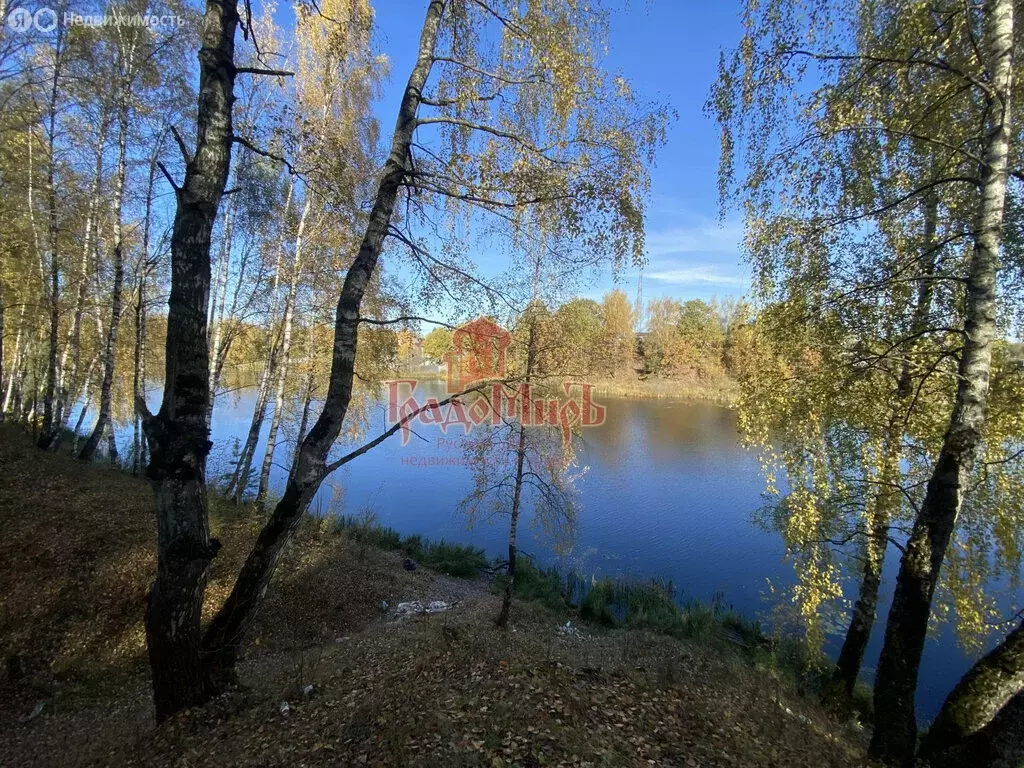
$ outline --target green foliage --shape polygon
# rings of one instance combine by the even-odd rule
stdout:
[[[983,144],[984,101],[960,76],[989,78],[977,48],[985,10],[956,9],[938,26],[927,3],[745,2],[742,42],[723,61],[710,104],[722,128],[720,195],[743,210],[746,221],[745,245],[763,310],[739,354],[741,427],[748,443],[760,450],[770,492],[783,474],[790,489],[777,526],[798,571],[795,595],[812,640],[821,640],[820,615],[840,603],[842,576],[884,559],[888,526],[910,529],[950,421],[959,373],[974,242],[959,234],[976,231],[980,197],[972,184]],[[1022,426],[1009,402],[1022,391],[996,354],[983,452],[987,465],[975,468],[941,576],[934,616],[944,618],[954,608],[962,641],[975,644],[998,618],[985,588],[1013,581],[1019,570],[1021,504],[1018,486]],[[1022,307],[1011,187],[1004,270],[999,283],[998,312],[1007,336]],[[939,68],[919,64],[941,59]]]
[[[601,306],[593,300],[581,298],[574,298],[560,306],[554,313],[553,324],[558,331],[556,347],[550,353],[552,370],[568,375],[590,374],[599,362],[601,354],[599,345],[602,331],[603,316]]]
[[[208,513],[211,521],[221,522],[244,519],[248,519],[254,524],[258,525],[262,518],[263,512],[262,508],[253,502],[235,503],[231,497],[209,488],[207,497],[208,505]]]
[[[681,303],[671,297],[650,301],[647,310],[648,315],[647,332],[641,348],[647,374],[684,375],[700,379],[709,378],[723,374],[723,357],[726,333],[725,320],[720,315],[715,305],[696,299]]]
[[[570,581],[564,580],[556,568],[550,567],[546,569],[538,567],[534,559],[530,555],[518,554],[516,562],[515,595],[521,599],[541,602],[545,606],[554,610],[566,609],[569,604],[568,598]],[[501,572],[495,579],[495,587],[503,592],[507,577]]]
[[[409,555],[431,569],[459,578],[473,578],[479,575],[480,571],[488,565],[482,549],[476,548],[469,545],[464,545],[448,542],[443,539],[437,542],[427,542],[421,546],[418,558],[413,552]]]
[[[708,602],[691,600],[680,603],[675,598],[673,585],[669,582],[614,580],[606,578],[592,586],[585,594],[580,609],[581,618],[609,627],[647,630],[709,645],[722,651],[729,650],[774,673],[794,685],[803,693],[826,699],[832,696],[831,682],[834,665],[827,656],[798,637],[767,635],[759,622],[748,620],[734,611],[718,593]],[[853,701],[844,703],[869,718],[871,710],[871,692],[863,685],[857,688]]]
[[[676,600],[674,586],[669,582],[616,580],[606,579],[594,585],[585,595],[581,608],[581,617],[607,626],[643,629],[682,638],[715,639],[726,625],[752,642],[760,641],[761,635],[759,627],[746,621],[726,606],[718,596],[710,604],[692,600],[680,605]]]
[[[452,350],[452,333],[448,328],[438,327],[427,333],[422,342],[422,350],[424,355],[434,362],[440,364],[445,362],[445,355]]]

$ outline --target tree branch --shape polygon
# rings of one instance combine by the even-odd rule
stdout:
[[[422,412],[431,409],[438,409],[469,393],[482,391],[482,386],[476,386],[454,394],[442,401],[436,403],[430,402],[418,408],[404,417],[394,425],[376,438],[326,466],[323,475],[325,477],[348,462],[367,452],[395,433]]]
[[[168,182],[172,187],[176,193],[181,191],[179,190],[182,189],[178,186],[162,162],[158,160],[157,165],[160,170]]]
[[[791,56],[803,56],[820,61],[833,61],[842,62],[857,61],[880,65],[885,64],[904,66],[921,66],[934,69],[952,74],[962,79],[983,91],[987,96],[992,97],[993,93],[989,85],[953,66],[942,59],[928,59],[917,57],[902,58],[866,55],[860,54],[830,54],[798,49],[793,49],[780,52]]]
[[[281,156],[259,147],[243,137],[236,135],[233,138],[233,142],[239,144],[254,153],[281,163],[287,168],[290,175],[296,176],[300,175],[288,160]]]
[[[181,152],[187,167],[192,164],[192,156],[179,132],[174,125],[169,125],[169,129]]]
[[[455,329],[459,327],[442,321],[434,320],[429,318],[417,316],[402,316],[397,318],[386,320],[381,320],[364,317],[359,317],[359,322],[377,325],[387,325],[410,321],[420,321],[445,327],[451,329]]]
[[[291,71],[259,68],[253,67],[236,67],[236,73],[241,74],[246,74],[261,75],[283,77],[292,77],[295,73]]]

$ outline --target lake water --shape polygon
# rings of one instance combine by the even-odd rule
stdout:
[[[560,560],[530,525],[529,513],[520,529],[519,548],[536,556],[542,565],[556,562],[586,575],[670,579],[679,597],[709,599],[717,595],[747,617],[768,617],[772,607],[767,581],[784,588],[794,582],[779,535],[765,531],[753,522],[753,514],[763,502],[764,485],[755,455],[740,447],[735,412],[716,406],[665,400],[636,400],[606,397],[597,398],[606,408],[606,423],[585,429],[577,451],[578,464],[589,468],[576,484],[580,510],[574,548]],[[443,436],[438,428],[419,427],[406,446],[397,435],[337,471],[313,504],[316,509],[356,515],[371,509],[377,521],[402,533],[477,545],[494,558],[506,554],[507,517],[477,523],[471,530],[457,506],[474,487],[470,468],[437,460],[462,456],[460,428]],[[929,720],[971,662],[947,628],[930,639],[923,662],[918,699],[919,716]],[[253,389],[219,397],[211,430],[215,446],[210,475],[213,480],[218,462],[223,466],[233,441],[245,439],[255,398]],[[888,553],[882,610],[865,657],[865,673],[873,675],[900,552],[893,550]],[[271,487],[282,491],[294,443],[278,443]],[[386,428],[383,404],[370,408],[367,436],[374,436]],[[416,391],[444,395],[442,382],[422,382]],[[833,636],[828,649],[835,655],[843,637]],[[264,454],[262,444],[257,451],[257,464]],[[151,405],[158,408],[158,396],[154,393]]]

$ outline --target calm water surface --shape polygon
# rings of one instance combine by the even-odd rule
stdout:
[[[747,617],[767,617],[773,607],[766,585],[787,586],[794,583],[780,537],[753,524],[753,514],[763,502],[764,485],[755,455],[740,447],[735,412],[715,406],[662,400],[637,400],[601,397],[608,413],[605,424],[586,429],[577,452],[579,465],[590,468],[576,483],[580,513],[574,548],[565,556],[556,556],[529,523],[520,529],[520,548],[535,555],[542,564],[556,563],[588,575],[671,579],[680,598],[710,599],[718,595]],[[403,447],[397,435],[336,472],[314,502],[315,509],[356,514],[372,510],[378,522],[408,534],[475,544],[495,558],[506,552],[507,517],[478,522],[471,529],[457,507],[473,488],[471,470],[465,466],[428,464],[430,457],[462,457],[461,429],[450,430],[447,442],[438,428],[416,427],[423,439],[413,438]],[[930,719],[970,663],[948,630],[930,639],[923,663],[918,700],[919,716]],[[211,480],[219,462],[223,470],[233,440],[245,438],[256,394],[251,390],[222,396],[217,402],[213,424],[214,458],[211,463]],[[271,486],[282,491],[293,445],[279,442]],[[882,621],[876,627],[864,662],[869,676],[881,648]],[[367,435],[374,436],[386,427],[382,405],[371,408]],[[885,616],[900,552],[891,550],[888,557]],[[424,382],[416,391],[443,395],[442,383]],[[835,655],[842,636],[829,638]]]

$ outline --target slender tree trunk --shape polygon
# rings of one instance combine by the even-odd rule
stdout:
[[[222,368],[219,364],[223,337],[227,288],[229,273],[234,220],[232,203],[230,199],[225,208],[220,251],[218,277],[213,298],[211,302],[210,321],[213,334],[211,344],[211,354],[210,397],[207,415],[207,426],[211,423]]]
[[[4,354],[5,312],[5,306],[4,302],[2,278],[0,278],[0,389],[1,391],[4,378]],[[5,409],[0,408],[0,424],[4,422]]]
[[[64,51],[64,25],[57,24],[56,44],[53,50],[54,64],[48,109],[48,138],[47,205],[48,209],[47,244],[49,263],[49,293],[48,300],[49,322],[49,340],[46,379],[43,403],[43,420],[39,445],[42,449],[55,450],[59,447],[60,425],[55,423],[54,410],[57,381],[59,321],[60,313],[60,260],[57,252],[58,220],[55,175],[55,141],[57,102]]]
[[[133,372],[132,402],[146,402],[145,369],[146,343],[146,291],[147,271],[144,255],[138,277],[138,287],[135,311],[135,330]],[[137,416],[133,416],[133,436],[132,467],[133,475],[140,472],[145,460],[143,454],[145,442],[142,433],[142,425]]]
[[[948,696],[922,744],[921,754],[925,758],[959,745],[989,724],[1004,706],[1015,696],[1024,690],[1024,621],[1006,637],[1002,643],[977,662],[964,676]]]
[[[24,420],[32,424],[33,432],[33,437],[38,440],[39,436],[38,406],[40,394],[40,385],[45,379],[40,374],[38,366],[33,376],[32,396],[31,403],[25,403],[28,407],[27,415]]]
[[[147,190],[143,223],[143,241],[138,273],[138,291],[136,308],[135,327],[136,331],[133,376],[133,393],[132,402],[146,402],[146,378],[148,287],[148,279],[151,266],[150,253],[152,209],[158,158],[163,136],[162,133],[154,146],[150,160],[147,183]],[[133,473],[138,474],[147,462],[147,446],[142,430],[142,420],[136,412],[133,417],[134,432]]]
[[[92,433],[83,446],[79,458],[84,461],[91,461],[103,436],[107,435],[110,442],[110,458],[113,463],[118,458],[113,434],[112,413],[112,392],[116,363],[118,334],[122,310],[124,273],[123,236],[123,204],[127,170],[127,150],[130,90],[126,82],[122,87],[119,108],[118,162],[113,205],[113,281],[111,303],[111,319],[105,344],[103,377],[101,383],[98,417]]]
[[[270,356],[262,373],[257,392],[256,402],[247,437],[241,453],[237,460],[231,481],[226,492],[232,494],[234,503],[239,504],[249,485],[252,463],[269,399],[270,379],[274,371],[277,340],[272,340]]]
[[[304,396],[301,414],[297,432],[296,446],[293,455],[290,469],[290,473],[294,473],[298,465],[302,440],[303,440],[307,429],[311,407],[312,387],[311,381],[307,380],[307,385],[304,390]]]
[[[117,447],[115,430],[112,421],[108,420],[106,432],[107,446],[107,454],[109,463],[114,466],[119,465],[119,452]]]
[[[27,303],[23,301],[18,316],[18,329],[15,336],[15,341],[12,356],[11,369],[3,402],[3,406],[0,412],[5,414],[9,412],[17,416],[17,408],[12,408],[12,402],[16,387],[19,380],[22,360],[22,343],[25,314]]]
[[[307,330],[306,343],[306,377],[301,415],[297,433],[295,451],[294,449],[290,471],[290,475],[294,474],[298,467],[301,445],[307,431],[312,399],[315,390],[314,341],[314,324],[311,322]]]
[[[211,360],[211,397],[215,397],[216,392],[223,378],[223,372],[234,341],[237,337],[239,325],[235,323],[226,322],[222,340]],[[226,317],[228,321],[234,320],[238,315],[241,290],[249,261],[249,252],[247,249],[240,260],[230,307],[227,308]],[[258,286],[254,286],[246,305],[254,298]],[[211,406],[209,418],[212,424],[213,409]]]
[[[45,268],[42,250],[40,244],[39,230],[35,215],[34,154],[33,150],[35,139],[31,125],[27,130],[27,151],[26,155],[27,159],[27,205],[26,209],[32,234],[33,250],[36,256],[42,288],[45,292],[46,287],[45,274]]]
[[[374,271],[389,227],[398,193],[409,172],[408,161],[422,93],[431,70],[440,22],[447,0],[430,0],[421,34],[417,58],[400,105],[389,155],[383,170],[360,249],[346,275],[337,306],[331,372],[323,410],[301,445],[297,471],[289,477],[284,494],[258,537],[226,602],[214,618],[204,638],[206,657],[213,674],[231,678],[241,641],[252,621],[285,546],[325,476],[328,455],[343,426],[352,394],[361,301]]]
[[[500,628],[505,628],[509,618],[515,587],[517,547],[517,532],[521,506],[526,448],[526,434],[525,425],[520,422],[516,455],[516,470],[510,519],[508,550],[508,562],[506,570],[506,582],[502,605],[496,624]],[[529,386],[536,362],[536,316],[531,314],[528,340],[525,384]],[[538,287],[537,278],[535,274],[533,295],[536,299]],[[537,269],[539,273],[539,259]]]
[[[84,417],[88,411],[90,400],[90,394],[93,384],[93,377],[99,358],[99,354],[92,356],[84,376],[68,402],[67,409],[67,420],[64,426],[69,426],[70,422],[71,412],[73,405],[81,401],[82,405],[79,418],[76,423],[75,428],[71,432],[72,442],[71,455],[78,455],[82,435],[80,431],[84,422]]]
[[[38,426],[31,418],[29,400],[26,398],[24,389],[26,380],[29,374],[29,361],[23,357],[22,364],[17,375],[16,384],[14,392],[13,413],[17,414],[21,421],[27,423],[31,423],[34,437],[38,436]],[[35,397],[35,389],[33,386],[33,400]]]
[[[294,256],[288,292],[285,301],[280,350],[277,361],[277,377],[274,408],[259,480],[256,503],[260,505],[265,504],[269,488],[269,480],[276,444],[277,434],[283,414],[285,397],[285,387],[289,367],[294,311],[302,262],[302,255],[304,231],[311,204],[311,195],[308,190],[296,232]]]
[[[246,441],[236,463],[232,478],[226,492],[233,495],[234,504],[239,504],[249,484],[251,469],[269,398],[270,387],[276,371],[277,352],[279,344],[276,333],[271,334],[267,357],[259,382],[256,401]],[[276,251],[276,258],[271,295],[272,303],[268,316],[273,321],[276,317],[279,300],[280,275],[284,245],[284,223],[287,219],[294,190],[295,177],[290,177],[282,218],[282,227]]]
[[[521,503],[521,494],[523,483],[525,454],[526,448],[526,427],[520,424],[516,457],[516,472],[511,511],[508,545],[508,562],[506,570],[506,581],[501,610],[496,620],[496,625],[500,628],[506,628],[509,617],[515,587],[516,573],[517,543],[517,532]]]
[[[877,673],[874,693],[875,727],[870,747],[871,756],[888,761],[910,763],[916,746],[917,728],[914,700],[934,591],[980,444],[986,416],[993,341],[996,334],[997,276],[1006,190],[1011,131],[1010,101],[1013,77],[1014,0],[988,0],[984,44],[989,60],[988,132],[985,143],[980,206],[974,229],[975,244],[966,291],[966,318],[956,398],[947,431],[901,563]]]
[[[97,357],[93,357],[88,366],[84,377],[82,386],[75,401],[82,400],[82,405],[72,433],[71,455],[77,455],[80,440],[81,430],[88,412],[91,397],[92,381],[97,361]]]
[[[24,347],[31,347],[31,333],[25,334],[25,312],[28,302],[26,296],[22,303],[19,319],[19,328],[15,344],[15,363],[8,390],[5,397],[4,410],[10,405],[12,416],[24,422],[28,423],[28,416],[25,410],[23,388],[28,369]],[[27,130],[27,182],[26,209],[32,235],[33,250],[38,265],[41,288],[41,300],[47,289],[43,249],[40,244],[39,229],[36,218],[35,188],[34,181],[35,176],[34,153],[33,149],[35,142],[33,127],[29,126]],[[37,437],[36,425],[32,423],[33,437]]]
[[[867,545],[865,549],[860,588],[849,627],[833,675],[833,684],[840,688],[847,698],[852,697],[861,668],[865,651],[875,621],[879,589],[890,520],[888,500],[878,499],[872,517]]]
[[[84,227],[83,242],[79,263],[75,304],[71,328],[66,338],[59,365],[58,400],[55,417],[63,425],[69,417],[74,401],[69,398],[69,393],[75,391],[78,385],[77,378],[81,361],[81,329],[87,293],[88,279],[88,268],[93,247],[94,224],[100,200],[100,192],[103,175],[103,160],[106,141],[108,121],[105,109],[101,119],[97,142],[94,174]],[[70,353],[71,363],[69,368],[67,362]]]
[[[924,225],[917,294],[908,333],[912,340],[904,353],[895,392],[895,401],[887,427],[883,452],[883,464],[870,521],[860,588],[849,628],[836,665],[832,681],[848,698],[852,696],[862,666],[864,654],[876,619],[877,603],[891,520],[900,507],[900,454],[906,417],[905,404],[913,392],[913,379],[918,336],[927,328],[933,297],[933,281],[929,278],[934,274],[938,257],[936,239],[938,200],[936,194],[928,194],[923,202]]]
[[[144,428],[150,449],[149,475],[156,494],[158,541],[157,576],[150,593],[145,623],[157,718],[161,720],[182,709],[204,702],[218,690],[202,665],[200,622],[208,569],[220,543],[210,537],[205,480],[206,460],[210,447],[206,418],[209,396],[209,356],[207,321],[211,273],[210,249],[213,226],[229,174],[233,141],[232,110],[235,72],[234,37],[239,18],[236,0],[208,0],[203,20],[195,155],[187,159],[184,184],[176,193],[177,204],[171,239],[171,288],[168,304],[165,383],[161,408],[154,417],[142,402],[135,405],[144,415]]]

